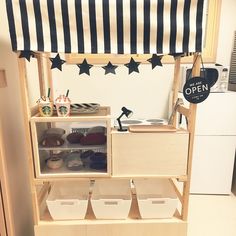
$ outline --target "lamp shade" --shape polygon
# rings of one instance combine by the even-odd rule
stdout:
[[[125,107],[121,107],[123,108],[121,109],[123,113],[124,113],[127,118],[132,117],[130,116],[134,113],[133,112]]]

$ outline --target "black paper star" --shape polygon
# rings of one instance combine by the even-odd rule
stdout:
[[[28,60],[30,62],[31,57],[34,57],[34,52],[32,51],[26,50],[28,51],[21,51],[20,56],[19,54],[19,58],[24,58]]]
[[[162,56],[157,56],[157,54],[153,54],[151,59],[146,60],[152,64],[152,69],[153,69],[157,66],[162,66],[161,60]]]
[[[133,73],[131,72],[135,72],[139,73],[139,71],[138,67],[140,63],[141,62],[135,62],[135,61],[131,56],[131,59],[129,63],[125,64],[126,67],[129,68],[129,74]]]
[[[119,66],[113,65],[109,60],[109,63],[105,66],[101,67],[105,70],[105,75],[109,73],[117,74],[115,73],[115,69]]]
[[[51,63],[52,61],[51,69],[57,68],[58,69],[61,71],[62,71],[62,65],[67,61],[65,61],[61,59],[59,54],[57,54],[55,58],[50,58]]]
[[[77,65],[80,69],[79,75],[80,74],[87,73],[85,74],[90,75],[90,71],[89,71],[92,66],[93,68],[93,65],[89,64],[88,64],[86,59],[85,58],[81,64],[77,64]]]

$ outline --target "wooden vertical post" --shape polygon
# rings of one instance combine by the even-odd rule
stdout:
[[[36,189],[34,185],[34,172],[32,148],[31,139],[30,124],[29,124],[31,116],[31,112],[29,104],[28,88],[27,83],[26,65],[25,60],[24,58],[18,58],[19,77],[20,81],[21,98],[22,102],[23,115],[24,125],[26,145],[28,161],[29,170],[32,199],[32,203],[34,215],[34,223],[37,224],[39,220],[39,216],[37,207],[37,196]]]
[[[180,69],[181,61],[181,57],[177,57],[179,58],[175,59],[174,77],[174,79],[172,89],[172,109],[173,109],[178,97],[179,86],[180,82]],[[176,114],[175,112],[173,119],[173,126],[176,127]]]
[[[191,175],[192,165],[193,149],[195,130],[195,122],[196,118],[197,106],[196,104],[190,103],[189,110],[188,126],[189,136],[188,158],[187,175],[187,180],[188,181],[184,182],[183,195],[182,215],[182,220],[187,220],[188,215],[189,199],[190,187]],[[199,76],[200,74],[200,55],[196,53],[193,60],[194,60],[195,64],[192,73],[193,77],[195,76]]]
[[[51,92],[50,95],[51,100],[54,101],[55,97],[54,99],[54,90],[53,86],[52,73],[51,66],[49,60],[46,60],[45,62],[47,81],[48,87],[49,87]],[[47,127],[50,128],[55,127],[55,124],[49,123],[47,123]],[[50,58],[50,54],[48,53],[46,54],[45,54],[47,58]],[[50,153],[51,155],[51,150]]]
[[[46,70],[47,75],[47,79],[48,85],[51,89],[51,96],[50,96],[53,101],[54,99],[54,91],[53,87],[52,74],[51,66],[49,60],[48,60],[44,63],[46,63],[46,67],[47,71]],[[48,58],[49,56],[49,54],[45,54],[47,55]]]
[[[46,95],[45,80],[43,68],[44,68],[42,54],[40,53],[38,54],[36,54],[36,56],[38,67],[39,84],[40,94],[40,96]]]
[[[14,224],[12,214],[13,214],[11,206],[11,202],[9,189],[8,184],[8,177],[6,172],[7,168],[6,161],[5,149],[3,144],[3,140],[2,133],[0,133],[0,235],[3,236],[7,235],[8,236],[13,236],[15,235],[14,228]],[[2,129],[2,124],[0,119],[0,132]]]

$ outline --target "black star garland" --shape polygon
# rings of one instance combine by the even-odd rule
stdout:
[[[158,56],[157,54],[153,54],[151,59],[146,60],[152,64],[152,69],[153,69],[157,66],[162,66],[161,60],[162,58],[162,56]]]
[[[56,68],[62,71],[62,66],[66,61],[61,59],[59,53],[53,58],[49,58],[51,62],[52,63],[51,68],[52,69]],[[84,74],[84,73],[90,76],[90,70],[93,66],[92,64],[88,64],[88,63],[85,57],[82,63],[76,65],[80,68],[79,74]],[[133,71],[134,72],[140,73],[139,72],[138,66],[142,63],[140,62],[136,62],[132,56],[129,62],[130,63],[123,64],[129,69],[129,73],[130,75]],[[153,54],[152,56],[153,57],[146,60],[152,64],[152,69],[153,69],[157,66],[162,66],[162,64],[161,60],[163,56],[164,55],[158,56],[157,54]],[[107,65],[101,67],[105,70],[105,75],[110,74],[108,73],[116,74],[117,65],[113,65],[110,60],[107,64]],[[19,58],[24,58],[28,60],[30,62],[31,57],[35,57],[35,53],[32,51],[26,50],[20,52]],[[183,55],[183,53],[178,53],[174,54],[168,54],[176,58]]]
[[[114,65],[109,61],[107,65],[102,67],[105,71],[105,75],[109,73],[116,74],[115,69],[119,66]]]
[[[50,58],[51,63],[52,61],[51,69],[57,68],[58,69],[61,71],[62,71],[62,65],[67,61],[65,61],[61,59],[59,54],[57,54],[55,58]]]
[[[89,71],[92,66],[93,68],[93,65],[89,64],[88,64],[86,59],[85,58],[81,64],[77,64],[77,65],[80,69],[79,75],[80,74],[87,73],[85,74],[90,75],[90,71]]]
[[[34,52],[32,51],[27,50],[25,51],[21,51],[20,56],[19,54],[19,58],[24,58],[28,60],[30,62],[31,57],[34,57]]]
[[[131,56],[131,59],[129,63],[125,64],[125,65],[129,70],[129,74],[133,73],[131,72],[135,72],[139,73],[139,71],[138,67],[140,64],[140,62],[135,62],[135,61]]]

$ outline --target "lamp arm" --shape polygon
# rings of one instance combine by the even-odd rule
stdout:
[[[123,129],[121,123],[120,118],[121,120],[121,118],[124,114],[123,112],[117,119],[119,125],[119,129],[122,130]]]

